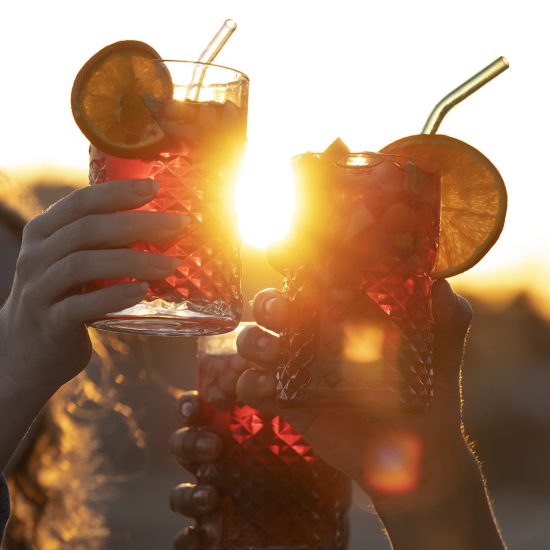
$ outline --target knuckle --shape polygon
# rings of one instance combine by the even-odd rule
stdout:
[[[86,197],[88,189],[87,188],[83,189],[78,189],[71,192],[66,198],[66,204],[69,209],[77,213],[81,213],[84,209],[86,201]]]
[[[36,216],[30,220],[26,223],[23,229],[23,241],[27,241],[34,240],[36,236],[39,232],[39,227],[41,226],[44,215],[44,212]]]
[[[63,240],[68,244],[71,250],[73,250],[78,247],[82,240],[82,237],[85,233],[82,227],[85,223],[84,219],[76,221],[67,226],[64,230]]]
[[[141,232],[149,233],[151,228],[148,217],[143,215],[143,212],[126,212],[122,213],[118,213],[113,217],[112,222],[115,227],[112,231],[125,237],[133,236]]]
[[[278,304],[285,301],[280,291],[274,288],[268,288],[270,289],[265,289],[257,293],[254,298],[252,307],[254,316],[258,322],[269,322],[273,312],[270,310],[274,308],[267,309],[267,305]]]
[[[97,201],[110,205],[120,205],[128,203],[129,199],[132,195],[131,191],[132,181],[130,180],[122,179],[120,180],[111,180],[99,185],[95,185],[91,186],[95,195]]]
[[[147,254],[143,252],[138,251],[131,249],[117,249],[112,255],[116,255],[116,259],[120,264],[125,266],[128,272],[140,272],[147,265],[148,259]]]
[[[214,486],[210,485],[200,485],[189,483],[183,483],[173,488],[170,495],[170,503],[172,510],[181,513],[182,515],[194,517],[212,511],[216,506],[218,502],[218,493]]]
[[[186,433],[190,430],[186,426],[185,428],[181,428],[177,430],[172,433],[169,439],[169,446],[170,450],[176,457],[180,458],[181,453],[184,446],[184,440]]]
[[[82,188],[76,189],[67,195],[64,200],[66,200],[66,207],[78,216],[83,216],[93,212],[98,206],[98,200],[99,188],[103,186],[89,186]]]
[[[84,217],[73,223],[70,226],[67,237],[68,241],[73,248],[77,248],[82,245],[86,243],[88,236],[93,234],[92,220],[90,220],[90,217]]]
[[[274,288],[267,288],[260,291],[256,294],[254,298],[254,302],[260,302],[276,297],[280,298],[281,297],[281,293],[278,289]]]
[[[18,277],[23,280],[26,280],[32,277],[33,272],[34,256],[29,249],[23,249],[20,253],[17,260],[16,267],[16,273]]]
[[[53,327],[66,327],[70,326],[71,322],[71,314],[69,304],[69,300],[65,299],[58,303],[50,309],[50,325]]]
[[[90,252],[86,253],[80,252],[74,252],[64,258],[61,263],[61,276],[68,281],[72,280],[80,274],[87,271],[89,264],[89,260],[88,256]]]
[[[219,453],[221,449],[221,440],[215,433],[199,429],[184,427],[172,434],[169,442],[172,453],[182,465],[186,466],[194,462],[214,459]]]
[[[189,508],[191,503],[191,497],[196,485],[191,483],[182,483],[172,488],[170,495],[170,503],[173,510],[183,510]]]
[[[26,283],[22,289],[20,295],[21,305],[24,309],[28,311],[32,311],[33,307],[38,301],[38,300],[41,295],[40,289],[38,284],[32,283]]]
[[[245,327],[237,339],[237,347],[240,354],[246,359],[266,361],[272,361],[277,357],[279,350],[279,339],[268,333],[258,326]]]
[[[237,345],[240,352],[240,347],[246,347],[252,342],[256,339],[261,332],[260,326],[253,325],[245,326],[238,335],[237,340]]]

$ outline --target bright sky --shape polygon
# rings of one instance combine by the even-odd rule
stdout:
[[[521,279],[545,291],[550,270],[549,238],[550,234],[550,181],[542,165],[548,157],[548,124],[550,120],[547,67],[550,38],[541,0],[463,0],[459,2],[395,0],[391,2],[300,0],[257,1],[207,0],[188,1],[98,0],[91,2],[29,0],[3,3],[0,42],[2,62],[0,170],[16,175],[19,169],[48,165],[85,171],[87,166],[87,143],[71,117],[69,97],[73,79],[83,62],[103,46],[121,39],[145,40],[166,58],[195,59],[225,18],[234,18],[239,27],[216,61],[245,71],[251,78],[247,164],[242,186],[257,214],[242,220],[247,240],[277,238],[287,224],[292,193],[288,165],[291,154],[324,148],[339,135],[355,150],[376,150],[402,136],[419,132],[433,105],[450,90],[502,54],[508,58],[511,68],[449,113],[439,131],[467,141],[491,159],[503,176],[509,191],[509,211],[503,235],[488,256],[468,274],[456,278],[457,283],[492,290],[501,284],[513,286]]]

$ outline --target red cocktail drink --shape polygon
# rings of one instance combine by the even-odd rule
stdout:
[[[342,550],[346,549],[348,536],[347,513],[350,502],[350,482],[346,477],[323,462],[297,432],[285,421],[239,402],[228,388],[234,385],[237,375],[242,369],[244,359],[236,355],[235,342],[238,331],[229,334],[199,339],[199,387],[205,421],[205,428],[219,434],[223,441],[223,455],[213,463],[196,465],[195,473],[200,483],[211,483],[217,488],[220,498],[220,510],[198,520],[198,526],[210,540],[210,548],[218,550],[278,550],[302,548],[310,550]]]
[[[278,400],[289,406],[325,407],[330,405],[374,411],[427,411],[433,395],[433,340],[431,304],[431,278],[438,244],[440,200],[439,177],[427,165],[408,158],[372,153],[348,154],[336,161],[323,155],[307,154],[294,158],[300,201],[285,276],[284,292],[291,302],[291,323],[282,333],[283,361],[278,370]]]
[[[170,242],[136,242],[133,249],[177,257],[183,261],[174,274],[162,280],[150,282],[148,294],[142,302],[123,311],[113,313],[92,323],[96,328],[161,335],[188,335],[211,334],[230,331],[238,325],[242,308],[242,298],[240,290],[240,242],[237,232],[232,193],[246,137],[248,78],[243,74],[228,68],[187,62],[165,61],[150,61],[162,65],[161,75],[168,70],[173,85],[167,97],[143,102],[167,137],[165,150],[148,158],[122,158],[106,154],[92,145],[90,152],[90,184],[99,184],[112,180],[132,178],[149,178],[161,183],[155,198],[140,210],[175,212],[188,216],[190,221],[178,236]],[[95,287],[102,287],[121,282],[120,280],[96,281]]]

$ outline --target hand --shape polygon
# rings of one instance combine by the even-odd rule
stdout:
[[[187,391],[178,401],[178,408],[184,427],[174,432],[170,438],[169,445],[171,452],[182,466],[190,471],[194,471],[194,466],[198,463],[212,462],[218,459],[222,450],[222,441],[218,435],[198,427],[200,423],[201,410],[199,397],[197,391]],[[197,518],[211,514],[215,511],[218,505],[218,493],[213,485],[203,485],[184,483],[173,488],[170,497],[170,506],[173,511],[186,517]],[[174,540],[173,545],[174,550],[201,550],[208,547],[207,540],[208,536],[193,526],[188,526],[178,533]],[[235,387],[236,379],[233,383],[233,391]]]
[[[198,391],[187,391],[178,399],[178,411],[184,427],[177,430],[170,437],[169,446],[173,455],[184,468],[195,474],[200,465],[216,462],[220,458],[222,450],[222,440],[216,433],[209,431],[205,426],[208,420],[202,409]],[[192,526],[184,528],[176,537],[173,546],[175,550],[204,550],[212,545],[211,541],[219,540],[221,526],[220,522],[221,514],[216,514],[219,502],[218,492],[213,485],[184,483],[173,488],[170,497],[170,506],[173,511],[183,516],[201,520],[199,529]],[[226,399],[235,401],[237,382],[242,373],[253,366],[250,362],[235,354],[229,360],[230,367],[217,378],[217,390],[223,393]]]
[[[238,339],[239,352],[245,357],[263,366],[261,370],[248,370],[239,380],[237,390],[240,398],[252,405],[283,417],[293,425],[324,460],[356,481],[373,497],[383,497],[395,489],[388,486],[386,491],[380,482],[384,468],[383,461],[391,455],[396,460],[401,453],[399,446],[407,444],[406,439],[417,442],[422,451],[423,461],[433,463],[433,456],[445,449],[455,453],[457,447],[465,447],[462,436],[459,385],[459,373],[465,336],[471,317],[471,309],[464,299],[452,293],[449,284],[442,280],[433,286],[433,311],[435,319],[436,345],[434,361],[435,381],[435,398],[431,412],[426,415],[405,415],[375,420],[355,411],[323,411],[315,412],[280,407],[274,397],[276,382],[274,372],[280,354],[279,339],[258,327],[246,327]],[[257,322],[265,328],[277,332],[287,323],[288,304],[278,291],[271,289],[260,292],[254,300],[253,309]],[[393,461],[390,467],[397,466]],[[439,463],[441,456],[434,462]]]
[[[385,525],[392,543],[399,548],[445,548],[450,549],[503,547],[487,498],[479,467],[462,434],[460,389],[460,369],[465,338],[471,318],[471,308],[465,299],[454,294],[446,281],[437,281],[433,288],[433,312],[435,320],[435,398],[429,413],[425,415],[396,415],[390,418],[375,418],[356,412],[328,410],[315,412],[306,410],[281,408],[275,399],[275,367],[279,359],[280,347],[278,338],[259,327],[246,327],[239,336],[238,347],[242,356],[262,366],[243,373],[238,382],[237,391],[239,398],[254,407],[282,417],[298,430],[321,458],[353,479],[369,494],[377,511]],[[289,305],[277,290],[265,290],[254,298],[253,309],[257,323],[272,331],[278,332],[287,324]]]
[[[187,221],[185,217],[175,214],[152,212],[118,212],[138,207],[150,201],[159,185],[149,180],[127,180],[111,182],[76,190],[30,221],[25,228],[14,281],[11,292],[0,312],[0,371],[3,378],[19,388],[42,387],[52,392],[81,371],[89,361],[92,350],[85,323],[89,320],[138,303],[145,296],[148,284],[144,282],[125,283],[87,293],[80,293],[81,286],[92,280],[122,277],[132,277],[143,280],[157,280],[168,276],[179,262],[172,258],[132,250],[126,247],[139,240],[161,241],[174,237]]]

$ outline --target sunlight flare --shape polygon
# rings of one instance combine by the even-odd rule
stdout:
[[[249,151],[245,155],[236,193],[236,206],[240,234],[245,244],[261,248],[265,248],[270,244],[284,239],[289,231],[294,208],[295,198],[293,179],[290,166],[290,159],[286,161],[272,158],[269,151]]]

